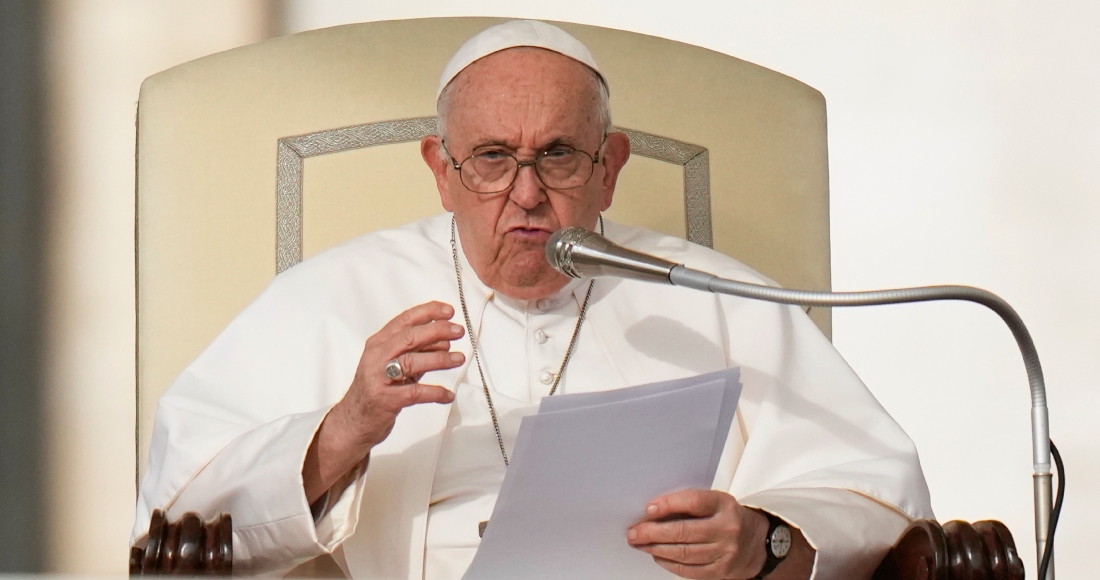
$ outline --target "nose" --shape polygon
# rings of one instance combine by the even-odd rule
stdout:
[[[525,210],[532,210],[547,199],[545,187],[539,178],[533,164],[523,163],[518,169],[510,195],[510,199]]]

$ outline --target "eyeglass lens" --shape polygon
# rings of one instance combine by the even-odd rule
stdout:
[[[515,180],[520,164],[514,156],[501,152],[484,152],[472,156],[462,163],[460,171],[463,184],[472,191],[483,193],[495,193],[509,188]],[[534,162],[535,171],[545,186],[552,189],[568,189],[582,186],[590,179],[593,168],[593,159],[584,152],[570,149],[546,151],[539,155]]]

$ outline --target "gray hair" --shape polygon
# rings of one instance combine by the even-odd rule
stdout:
[[[594,71],[588,68],[590,82],[596,96],[595,103],[595,114],[596,120],[605,135],[612,130],[612,122],[609,101],[609,91],[602,78]],[[451,108],[452,90],[456,83],[452,80],[441,92],[437,101],[437,134],[445,140],[447,136],[447,121]],[[445,155],[441,149],[440,154]]]

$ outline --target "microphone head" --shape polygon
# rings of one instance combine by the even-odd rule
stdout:
[[[609,276],[670,284],[670,272],[677,264],[618,245],[599,234],[577,227],[569,227],[550,235],[544,252],[548,263],[560,273],[573,278],[588,278]]]
[[[572,261],[572,253],[575,246],[584,239],[595,234],[581,227],[569,227],[560,230],[552,234],[548,240],[545,249],[545,255],[548,263],[555,269],[565,275],[574,278],[581,278],[582,274],[576,269]]]

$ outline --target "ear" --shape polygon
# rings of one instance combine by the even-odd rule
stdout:
[[[606,211],[611,205],[618,176],[621,170],[626,163],[630,156],[630,145],[629,138],[622,132],[611,132],[607,137],[601,162],[605,168],[601,184],[603,189],[602,211]]]
[[[450,194],[450,184],[448,172],[452,164],[448,161],[444,151],[441,138],[437,135],[428,135],[422,139],[420,148],[422,157],[434,175],[441,202],[445,210],[449,212],[453,211],[453,206]]]

